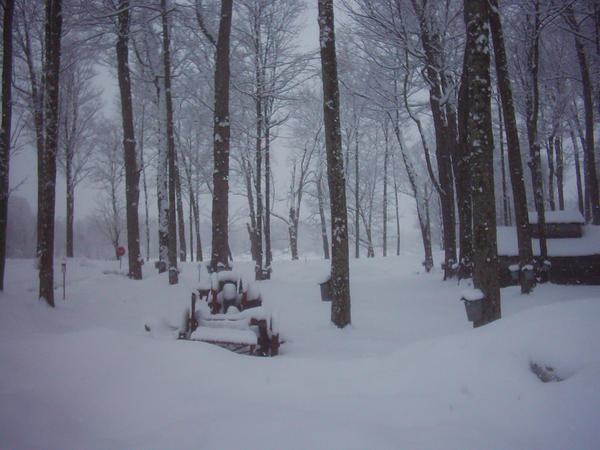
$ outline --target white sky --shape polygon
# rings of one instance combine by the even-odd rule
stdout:
[[[19,186],[12,194],[26,198],[35,212],[37,206],[37,160],[34,146],[28,146],[12,158],[10,164],[10,187]],[[105,106],[103,113],[107,116],[118,114],[117,100],[118,88],[116,79],[106,67],[98,67],[99,74],[96,78],[96,83],[104,89],[103,101]],[[76,189],[75,200],[75,216],[76,220],[94,213],[96,206],[97,189],[91,183],[84,182]],[[316,0],[307,2],[307,10],[302,19],[304,23],[301,39],[302,47],[307,50],[317,49],[318,35]],[[56,218],[66,216],[66,190],[64,176],[57,170],[56,197]],[[274,154],[273,168],[277,182],[278,173],[286,169],[286,158],[282,156],[281,146],[285,144],[283,139],[278,139],[274,144]],[[275,191],[281,194],[286,187],[282,187]],[[141,205],[143,200],[139,199]]]

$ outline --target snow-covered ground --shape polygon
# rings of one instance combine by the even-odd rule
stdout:
[[[62,300],[62,278],[57,283],[57,307],[54,311],[37,300],[37,277],[32,260],[9,260],[6,291],[0,295],[0,448],[88,449],[101,448],[313,449],[456,448],[599,448],[600,439],[600,287],[543,285],[530,296],[521,296],[517,287],[502,289],[503,319],[480,329],[471,329],[459,298],[466,285],[441,281],[441,273],[424,274],[415,255],[351,261],[352,325],[340,331],[329,323],[330,305],[321,301],[317,283],[328,270],[328,262],[318,260],[276,261],[272,280],[260,283],[265,303],[277,312],[286,342],[277,358],[262,358],[239,355],[209,344],[175,340],[176,330],[192,289],[198,284],[195,264],[183,264],[180,284],[170,288],[165,274],[159,276],[147,265],[144,281],[131,281],[119,273],[117,263],[77,259],[67,262],[67,301]],[[562,382],[542,383],[530,369],[531,363],[552,367]],[[248,273],[251,264],[242,262],[237,266]]]

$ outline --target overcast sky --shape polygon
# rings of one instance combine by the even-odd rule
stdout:
[[[12,194],[25,198],[30,204],[34,212],[37,207],[37,160],[34,146],[27,146],[10,160],[10,187],[19,186]],[[104,89],[103,101],[105,106],[104,115],[110,115],[118,113],[118,88],[116,79],[107,67],[98,67],[99,74],[96,78],[96,83]],[[302,20],[304,21],[301,38],[303,49],[312,50],[317,49],[318,37],[317,14],[316,0],[312,1],[308,0],[307,5],[307,10]],[[84,181],[77,187],[75,201],[75,216],[76,220],[94,213],[96,206],[97,191],[94,186]],[[66,216],[66,190],[64,176],[57,170],[56,199],[56,218]],[[274,144],[274,171],[286,170],[285,146],[282,138]],[[279,174],[275,173],[276,180]]]

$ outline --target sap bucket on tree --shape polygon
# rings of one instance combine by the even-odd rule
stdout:
[[[468,320],[472,322],[478,321],[482,318],[483,312],[483,302],[484,296],[480,289],[470,289],[462,292],[461,299],[464,303],[465,308]]]
[[[318,284],[320,285],[321,299],[323,301],[332,301],[331,290],[331,277],[332,276],[328,275],[326,277],[323,281]]]

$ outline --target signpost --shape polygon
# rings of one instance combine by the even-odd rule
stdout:
[[[120,245],[117,249],[117,254],[119,262],[119,268],[121,271],[121,257],[125,255],[125,248],[121,246]]]

